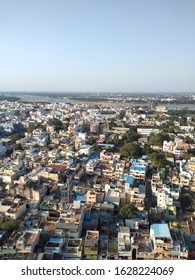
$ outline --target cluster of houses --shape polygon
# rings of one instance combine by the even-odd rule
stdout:
[[[111,109],[103,107],[63,104],[53,104],[11,103],[1,101],[0,112],[1,120],[0,163],[0,259],[23,259],[44,260],[49,259],[76,260],[80,259],[89,260],[94,259],[117,260],[130,259],[145,260],[191,259],[195,258],[195,224],[194,213],[185,213],[179,210],[181,206],[179,198],[182,189],[187,187],[194,191],[195,173],[195,159],[183,160],[175,155],[175,162],[161,169],[155,169],[147,155],[133,158],[121,158],[120,151],[111,149],[117,144],[112,144],[114,137],[122,138],[129,129],[122,126],[120,116],[120,108]],[[7,148],[11,145],[10,138],[13,132],[5,130],[5,123],[21,123],[25,130],[23,136],[15,142],[20,145],[20,149],[14,149],[11,154],[7,154]],[[163,141],[162,152],[177,155],[178,149],[187,151],[189,145],[176,137],[175,141]],[[143,122],[147,121],[147,117],[143,114],[138,114],[129,109],[125,112],[124,121],[131,124],[138,124],[141,115]],[[133,217],[124,217],[120,216],[120,209],[129,204],[133,204],[137,210],[137,214]],[[138,132],[144,140],[150,135],[158,134],[159,129],[153,128],[138,128]],[[60,120],[63,126],[58,131],[51,120]],[[91,138],[95,139],[95,144],[98,148],[88,142]],[[109,126],[114,118],[115,126]],[[182,219],[178,221],[178,211]],[[107,143],[108,138],[111,143]]]

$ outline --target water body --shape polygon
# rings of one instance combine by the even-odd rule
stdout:
[[[47,96],[46,92],[43,97],[43,93],[40,93],[40,95],[36,94],[24,93],[17,93],[19,92],[13,93],[15,92],[9,93],[5,93],[1,92],[0,95],[8,96],[12,96],[20,98],[21,101],[36,101],[54,103],[74,103],[72,104],[79,103],[90,103],[92,106],[93,102],[81,101],[65,99],[52,97]],[[173,103],[175,104],[162,104],[162,106],[165,106],[167,110],[186,109],[191,110],[195,110],[195,104],[179,104]],[[132,104],[130,103],[123,103],[123,106],[132,107]],[[96,103],[100,103],[98,102],[94,102],[94,106]],[[140,104],[135,104],[133,105],[137,106]],[[146,105],[150,105],[148,104],[143,104],[143,106]],[[113,103],[114,106],[114,104],[116,105],[118,103]],[[107,104],[110,102],[104,102]]]
[[[65,103],[70,102],[66,100],[61,98],[56,98],[48,97],[47,95],[43,96],[37,94],[37,95],[21,93],[2,93],[2,95],[7,96],[12,96],[20,98],[21,101],[38,101],[42,102],[57,103]]]

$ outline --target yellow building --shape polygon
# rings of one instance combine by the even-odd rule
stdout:
[[[195,157],[191,157],[191,158],[188,162],[188,166],[189,170],[194,171],[195,171]]]
[[[43,170],[40,174],[40,177],[47,178],[45,179],[51,180],[57,182],[59,181],[59,175],[56,173],[52,172],[52,170],[48,169],[44,171]]]

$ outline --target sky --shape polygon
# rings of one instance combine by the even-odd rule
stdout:
[[[195,0],[0,0],[0,91],[21,91],[108,92],[195,92]]]

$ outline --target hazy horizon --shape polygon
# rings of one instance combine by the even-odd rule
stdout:
[[[155,95],[175,95],[179,94],[180,95],[184,94],[188,95],[195,94],[195,90],[194,92],[117,92],[107,91],[103,92],[97,91],[49,91],[45,90],[41,91],[42,90],[39,90],[35,91],[0,91],[0,95],[3,94],[40,94],[38,93],[47,94],[114,94],[112,95],[119,94],[138,94],[142,95],[140,94],[150,95],[148,94]]]

